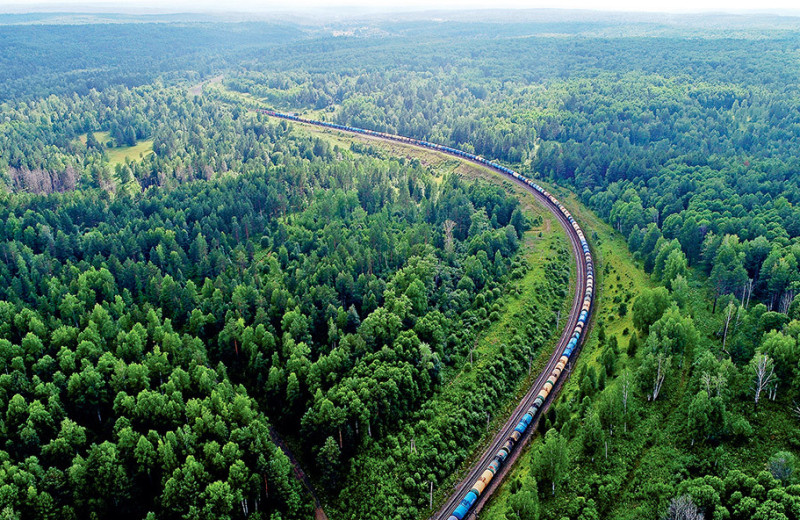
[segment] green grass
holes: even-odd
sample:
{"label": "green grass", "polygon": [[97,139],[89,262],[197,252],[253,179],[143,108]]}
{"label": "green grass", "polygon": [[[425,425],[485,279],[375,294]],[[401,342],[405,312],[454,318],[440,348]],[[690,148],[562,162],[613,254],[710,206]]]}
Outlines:
{"label": "green grass", "polygon": [[[106,146],[105,151],[110,165],[114,166],[118,164],[124,164],[127,158],[135,162],[153,152],[153,140],[144,140],[140,141],[134,146],[108,148],[106,143],[113,143],[113,139],[110,137],[110,133],[105,131],[101,132],[93,132],[97,141]],[[81,143],[86,144],[87,138],[87,134],[82,134],[79,138]]]}
{"label": "green grass", "polygon": [[129,157],[132,161],[136,161],[153,152],[153,140],[145,140],[137,143],[136,145],[128,147],[120,147],[108,149],[106,151],[110,165],[123,164]]}

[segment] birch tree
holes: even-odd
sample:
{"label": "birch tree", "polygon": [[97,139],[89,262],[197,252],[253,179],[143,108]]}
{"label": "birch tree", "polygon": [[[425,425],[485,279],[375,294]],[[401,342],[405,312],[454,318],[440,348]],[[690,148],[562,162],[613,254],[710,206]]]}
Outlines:
{"label": "birch tree", "polygon": [[648,400],[656,401],[661,392],[672,363],[672,357],[667,355],[662,352],[648,354],[643,361],[637,373],[638,384],[642,392],[648,395]]}
{"label": "birch tree", "polygon": [[704,516],[693,502],[689,496],[685,495],[682,495],[671,500],[665,520],[703,520]]}
{"label": "birch tree", "polygon": [[629,373],[626,369],[622,376],[620,397],[621,397],[623,409],[623,418],[624,432],[628,433],[627,432],[627,424],[628,402],[630,390],[630,380]]}
{"label": "birch tree", "polygon": [[671,357],[666,357],[662,354],[659,354],[657,361],[658,364],[654,384],[652,395],[654,401],[657,399],[665,379],[667,371],[671,363]]}
{"label": "birch tree", "polygon": [[757,410],[759,401],[763,392],[776,382],[776,377],[774,373],[775,368],[774,361],[767,354],[758,354],[753,360],[751,365],[754,373],[753,392],[754,390],[754,410]]}
{"label": "birch tree", "polygon": [[726,349],[727,336],[728,334],[730,323],[734,315],[734,311],[736,310],[736,306],[731,302],[727,307],[727,311],[726,318],[724,326],[722,351],[730,356],[729,352]]}
{"label": "birch tree", "polygon": [[453,231],[456,226],[456,222],[449,219],[445,221],[443,226],[445,234],[445,250],[449,253],[453,252],[454,248],[454,242]]}

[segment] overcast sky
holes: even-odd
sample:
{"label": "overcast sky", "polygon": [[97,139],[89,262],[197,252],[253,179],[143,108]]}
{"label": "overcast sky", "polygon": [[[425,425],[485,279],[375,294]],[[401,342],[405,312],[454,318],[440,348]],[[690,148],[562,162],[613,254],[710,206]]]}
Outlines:
{"label": "overcast sky", "polygon": [[41,10],[44,4],[45,10],[64,8],[88,7],[92,10],[108,11],[118,7],[126,11],[137,8],[161,11],[236,11],[240,12],[257,11],[301,11],[310,9],[347,7],[374,10],[404,10],[499,8],[549,8],[627,11],[680,12],[714,11],[737,12],[752,10],[800,13],[800,2],[796,0],[763,0],[756,2],[752,0],[385,0],[166,0],[122,0],[114,2],[107,0],[10,0],[0,0],[0,10]]}

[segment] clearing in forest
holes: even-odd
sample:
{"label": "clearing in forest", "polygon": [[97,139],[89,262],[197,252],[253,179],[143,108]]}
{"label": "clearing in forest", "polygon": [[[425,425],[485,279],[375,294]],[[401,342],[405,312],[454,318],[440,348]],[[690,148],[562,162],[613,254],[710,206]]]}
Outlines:
{"label": "clearing in forest", "polygon": [[[113,146],[113,141],[109,132],[103,131],[94,132],[96,140],[105,147],[105,152],[111,166],[125,163],[127,158],[135,162],[139,160],[153,152],[153,140],[139,140],[136,145],[130,146]],[[83,134],[79,136],[80,143],[86,144],[87,140],[87,134]]]}

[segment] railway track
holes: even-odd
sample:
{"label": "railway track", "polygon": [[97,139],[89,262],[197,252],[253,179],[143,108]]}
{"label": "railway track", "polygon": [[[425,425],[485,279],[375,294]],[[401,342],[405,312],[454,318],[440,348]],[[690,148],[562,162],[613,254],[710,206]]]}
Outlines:
{"label": "railway track", "polygon": [[[547,207],[555,214],[569,237],[577,267],[575,290],[569,318],[556,347],[547,364],[504,425],[493,438],[481,457],[459,483],[454,491],[431,518],[435,520],[447,520],[466,494],[470,491],[475,480],[480,476],[530,407],[558,362],[570,339],[578,319],[585,293],[586,269],[581,259],[583,255],[578,237],[568,220],[546,197],[523,182],[514,180],[530,191]],[[549,395],[543,406],[503,466],[475,503],[469,514],[464,518],[477,518],[478,514],[511,468],[538,425],[540,419],[548,410],[563,384],[564,379],[559,379],[558,384]],[[568,373],[572,367],[568,364]]]}
{"label": "railway track", "polygon": [[[516,173],[500,165],[462,151],[410,138],[300,118],[291,114],[285,114],[264,110],[258,110],[267,115],[297,122],[388,141],[395,141],[422,148],[431,148],[442,153],[492,169],[506,175],[512,175],[509,179],[529,191],[547,208],[555,215],[569,238],[577,268],[575,290],[569,317],[557,344],[544,369],[539,375],[503,426],[495,435],[479,459],[459,482],[450,495],[430,520],[458,520],[477,519],[479,513],[510,470],[538,425],[541,417],[546,413],[568,377],[586,335],[593,299],[593,263],[585,238],[577,225],[573,226],[574,220],[558,201],[528,183]],[[481,486],[469,504],[465,498],[476,493],[477,484],[492,463],[509,443],[509,439],[536,401],[544,393],[545,397],[532,419],[516,442],[512,443],[506,456],[497,466],[485,487]],[[566,379],[557,367],[565,354],[568,361],[564,369],[567,374]],[[572,348],[568,345],[575,340]]]}

